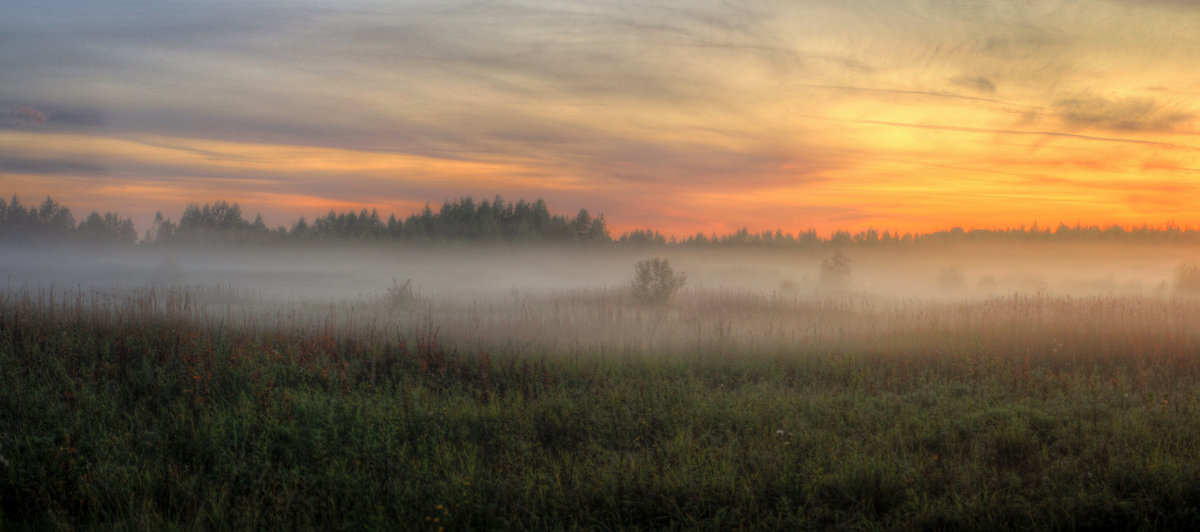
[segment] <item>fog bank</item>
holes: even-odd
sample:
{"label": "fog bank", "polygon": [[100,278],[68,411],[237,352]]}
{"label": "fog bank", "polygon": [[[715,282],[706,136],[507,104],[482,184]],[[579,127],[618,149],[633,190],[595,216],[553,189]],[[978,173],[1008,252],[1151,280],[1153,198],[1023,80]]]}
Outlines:
{"label": "fog bank", "polygon": [[[11,287],[76,287],[114,289],[141,287],[219,286],[282,299],[341,299],[379,296],[395,283],[411,282],[411,287],[424,298],[468,301],[579,290],[620,289],[632,279],[632,264],[641,258],[666,257],[676,271],[687,274],[686,290],[776,293],[819,291],[833,289],[822,281],[822,265],[835,250],[696,249],[683,247],[476,245],[429,247],[305,247],[270,249],[256,248],[112,248],[66,245],[51,247],[8,247],[0,249],[0,280]],[[850,264],[850,279],[839,290],[879,296],[913,298],[965,298],[1021,293],[1041,293],[1070,296],[1163,294],[1169,291],[1177,265],[1200,261],[1200,251],[1182,246],[1109,246],[1074,244],[1000,245],[894,248],[853,247],[842,250]]]}

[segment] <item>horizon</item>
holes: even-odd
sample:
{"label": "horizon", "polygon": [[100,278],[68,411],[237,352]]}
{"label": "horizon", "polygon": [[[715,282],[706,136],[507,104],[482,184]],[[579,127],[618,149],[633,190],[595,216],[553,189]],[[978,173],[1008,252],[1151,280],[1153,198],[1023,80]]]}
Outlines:
{"label": "horizon", "polygon": [[[635,226],[624,230],[615,230],[611,220],[602,213],[596,213],[584,208],[591,218],[603,219],[607,232],[614,241],[640,231],[659,235],[669,242],[684,242],[700,234],[709,239],[728,238],[744,231],[751,235],[781,234],[787,238],[798,238],[812,231],[820,241],[832,241],[841,234],[856,237],[874,231],[878,237],[890,234],[892,239],[913,238],[917,239],[944,234],[987,232],[999,233],[1018,232],[1032,234],[1036,232],[1055,234],[1062,230],[1098,230],[1106,232],[1115,228],[1125,232],[1144,230],[1155,232],[1178,231],[1184,233],[1200,232],[1200,225],[1185,225],[1171,221],[1161,224],[1069,224],[1063,221],[1044,225],[1039,222],[1006,227],[965,227],[961,225],[920,232],[902,231],[884,227],[868,227],[855,230],[839,228],[823,233],[814,227],[792,230],[773,228],[754,229],[744,225],[724,233],[701,233],[683,234],[665,233],[654,227]],[[366,206],[349,206],[343,209],[331,209],[318,216],[297,215],[285,223],[272,223],[262,216],[266,229],[272,231],[282,228],[291,233],[302,218],[310,228],[319,219],[334,215],[375,213],[385,225],[391,217],[402,223],[418,215],[427,207],[437,216],[443,206],[427,202],[420,208],[407,213],[381,212]],[[0,197],[0,202],[18,201],[22,208],[34,213],[48,200],[69,211],[78,227],[92,214],[114,215],[120,220],[128,220],[132,223],[138,242],[144,242],[146,234],[154,227],[153,221],[142,226],[122,213],[102,209],[76,212],[71,206],[48,197],[34,203],[13,195]],[[188,202],[177,216],[158,210],[165,221],[178,224],[188,208],[206,209],[221,203],[237,208],[244,222],[251,223],[263,215],[243,208],[238,201],[216,200],[212,202]],[[483,202],[494,202],[497,197],[480,200],[471,196],[462,196],[454,200],[444,200],[443,204],[455,204],[464,200],[472,201],[477,208]],[[547,204],[550,215],[568,220],[573,219],[576,213],[560,211]],[[544,201],[544,198],[504,200],[510,206],[519,202],[534,203]]]}
{"label": "horizon", "polygon": [[400,214],[459,197],[543,198],[558,212],[604,214],[613,234],[648,228],[673,236],[728,234],[744,227],[783,232],[885,230],[919,234],[951,229],[1070,225],[1132,227],[1200,224],[1199,74],[1193,67],[1200,45],[1200,4],[1128,1],[945,4],[930,0],[691,6],[422,2],[398,4],[357,1],[326,8],[267,0],[253,3],[128,3],[123,5],[7,3],[3,7],[0,96],[0,189],[27,199],[50,196],[79,213],[115,211],[144,231],[156,212],[182,212],[188,202],[230,198],[274,227],[353,208]]}

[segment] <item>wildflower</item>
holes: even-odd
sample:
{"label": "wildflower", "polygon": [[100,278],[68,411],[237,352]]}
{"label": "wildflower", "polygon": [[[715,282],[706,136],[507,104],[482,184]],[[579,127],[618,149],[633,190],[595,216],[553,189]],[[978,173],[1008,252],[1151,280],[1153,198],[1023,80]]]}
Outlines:
{"label": "wildflower", "polygon": [[774,433],[778,436],[784,436],[785,432],[783,429],[777,429]]}

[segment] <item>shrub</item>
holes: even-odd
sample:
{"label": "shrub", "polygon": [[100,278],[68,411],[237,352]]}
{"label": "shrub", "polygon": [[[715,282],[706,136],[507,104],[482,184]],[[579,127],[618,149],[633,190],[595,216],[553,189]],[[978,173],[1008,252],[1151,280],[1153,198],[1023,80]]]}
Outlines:
{"label": "shrub", "polygon": [[415,294],[411,278],[400,284],[394,277],[392,280],[392,286],[387,289],[384,299],[386,305],[393,308],[404,306],[415,299]]}
{"label": "shrub", "polygon": [[850,278],[851,272],[850,261],[841,250],[836,250],[834,255],[822,262],[821,267],[821,279],[823,283],[834,285],[844,285],[848,283]]}
{"label": "shrub", "polygon": [[1196,294],[1200,293],[1200,265],[1192,263],[1181,263],[1176,268],[1174,274],[1174,282],[1173,287],[1175,292],[1186,294]]}
{"label": "shrub", "polygon": [[631,291],[634,298],[640,302],[650,304],[660,304],[669,301],[674,295],[685,283],[687,276],[683,273],[676,273],[666,259],[656,257],[641,260],[634,264],[635,276],[631,284]]}

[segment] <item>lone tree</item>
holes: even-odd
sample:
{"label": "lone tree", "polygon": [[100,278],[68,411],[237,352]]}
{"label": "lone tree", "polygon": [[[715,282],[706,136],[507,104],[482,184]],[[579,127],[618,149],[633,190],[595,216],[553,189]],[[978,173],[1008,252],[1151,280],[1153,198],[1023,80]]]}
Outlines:
{"label": "lone tree", "polygon": [[820,277],[822,282],[830,285],[839,286],[845,286],[849,281],[851,273],[850,261],[841,250],[836,250],[833,256],[823,261],[821,265],[821,273]]}
{"label": "lone tree", "polygon": [[656,257],[640,260],[634,264],[635,276],[630,286],[632,294],[637,301],[648,304],[661,304],[670,300],[685,283],[687,276],[683,273],[676,273],[671,267],[668,260]]}

